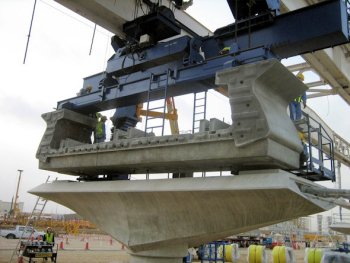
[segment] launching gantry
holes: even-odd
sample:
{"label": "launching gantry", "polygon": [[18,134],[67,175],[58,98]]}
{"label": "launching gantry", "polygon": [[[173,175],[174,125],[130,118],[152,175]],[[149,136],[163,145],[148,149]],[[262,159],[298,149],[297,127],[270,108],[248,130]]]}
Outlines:
{"label": "launching gantry", "polygon": [[[326,188],[290,173],[301,169],[300,157],[303,147],[294,124],[287,115],[287,104],[308,88],[283,66],[278,59],[344,43],[349,40],[346,11],[343,1],[335,0],[279,16],[277,10],[262,1],[254,9],[254,16],[248,18],[243,14],[248,11],[242,8],[238,23],[218,30],[211,36],[200,37],[196,34],[165,40],[180,33],[183,27],[167,8],[149,4],[149,13],[123,25],[123,35],[116,36],[111,40],[116,53],[109,59],[106,72],[94,75],[85,79],[84,85],[92,87],[91,93],[58,102],[57,110],[43,115],[47,127],[37,153],[40,169],[78,176],[85,182],[59,181],[39,186],[30,192],[69,207],[127,246],[131,255],[131,262],[181,262],[188,248],[231,235],[330,209],[341,194],[328,198],[319,196]],[[231,107],[232,125],[214,119],[209,121],[202,120],[199,133],[159,136],[135,129],[133,122],[136,105],[144,102],[189,93],[203,91],[220,86],[227,90]],[[91,116],[96,112],[113,108],[124,114],[118,117],[130,125],[126,131],[116,130],[112,141],[94,144],[89,143],[96,120]],[[95,19],[100,11],[105,14],[118,7],[110,1],[94,0],[85,6],[79,1],[70,1],[69,7],[79,6]],[[132,173],[172,173],[182,179],[93,181],[103,174],[107,180],[124,178]],[[236,176],[204,178],[192,178],[193,171],[233,171]],[[91,15],[90,5],[98,6],[95,16]],[[328,177],[321,174],[321,178],[334,180],[334,175]],[[322,154],[330,157],[330,148]],[[219,52],[225,47],[229,47],[225,53]],[[229,6],[243,7],[239,4]],[[317,19],[322,14],[323,20]]]}

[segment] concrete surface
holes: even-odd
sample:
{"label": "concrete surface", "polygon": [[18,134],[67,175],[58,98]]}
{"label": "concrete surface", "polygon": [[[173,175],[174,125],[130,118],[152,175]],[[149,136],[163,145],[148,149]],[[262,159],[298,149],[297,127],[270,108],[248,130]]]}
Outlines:
{"label": "concrete surface", "polygon": [[31,190],[30,193],[49,199],[68,207],[75,211],[84,218],[92,222],[129,248],[131,256],[131,262],[181,262],[181,258],[186,254],[187,248],[243,232],[295,218],[321,212],[330,209],[331,205],[303,194],[299,189],[298,185],[317,185],[286,172],[279,170],[268,170],[263,172],[246,172],[237,176],[200,178],[190,178],[155,180],[94,182],[55,181],[54,183],[41,185]]}
{"label": "concrete surface", "polygon": [[[138,16],[144,15],[143,10],[148,10],[148,6],[141,1],[136,14],[135,13],[135,5],[134,1],[126,0],[88,0],[90,1],[82,0],[54,0],[57,2],[76,13],[121,37],[124,36],[122,27],[125,22],[135,19],[135,15]],[[184,11],[176,9],[174,11],[175,18],[183,24],[188,26],[192,31],[201,36],[213,35],[211,31]],[[163,0],[162,3],[164,6],[173,8],[173,4],[169,5],[171,1],[167,0]],[[186,30],[182,30],[181,35],[186,34]]]}
{"label": "concrete surface", "polygon": [[339,222],[341,223],[333,223],[330,227],[331,229],[340,233],[347,234],[345,235],[350,235],[350,223],[343,223]]}
{"label": "concrete surface", "polygon": [[232,126],[213,120],[210,125],[209,130],[195,134],[174,135],[154,137],[140,137],[138,132],[136,137],[131,137],[110,142],[95,144],[89,144],[93,119],[65,109],[42,115],[48,126],[38,150],[39,168],[66,174],[91,176],[105,174],[124,174],[169,172],[174,173],[204,171],[265,169],[272,168],[295,169],[299,167],[299,154],[303,149],[294,126],[287,114],[287,106],[289,102],[303,92],[307,87],[291,73],[277,60],[268,60],[228,69],[217,73],[216,84],[222,86],[227,86],[232,110]]}

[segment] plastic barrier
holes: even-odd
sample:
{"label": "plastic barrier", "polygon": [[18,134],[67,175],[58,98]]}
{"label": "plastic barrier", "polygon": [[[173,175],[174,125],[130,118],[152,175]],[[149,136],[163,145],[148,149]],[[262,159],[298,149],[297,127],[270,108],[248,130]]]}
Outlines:
{"label": "plastic barrier", "polygon": [[294,253],[293,249],[288,247],[282,246],[275,246],[272,251],[273,263],[291,263],[295,262],[294,258]]}
{"label": "plastic barrier", "polygon": [[304,263],[321,263],[321,260],[324,252],[323,249],[317,248],[307,248],[305,251]]}
{"label": "plastic barrier", "polygon": [[188,253],[186,257],[183,259],[186,261],[182,261],[188,263],[192,263],[193,258],[192,254]]}
{"label": "plastic barrier", "polygon": [[59,247],[60,250],[64,250],[64,246],[63,241],[61,241]]}
{"label": "plastic barrier", "polygon": [[323,257],[322,255],[321,263],[350,263],[350,254],[349,254],[338,252],[326,251],[328,252],[324,252]]}
{"label": "plastic barrier", "polygon": [[267,263],[267,257],[266,255],[265,246],[257,245],[250,245],[248,249],[248,263]]}
{"label": "plastic barrier", "polygon": [[85,246],[85,250],[89,250],[89,241],[86,241]]}
{"label": "plastic barrier", "polygon": [[23,256],[19,256],[18,259],[17,263],[24,263]]}
{"label": "plastic barrier", "polygon": [[[238,244],[226,244],[224,245],[225,249],[225,262],[235,262],[239,259],[240,255],[239,252],[239,248]],[[222,258],[223,258],[223,250],[224,252],[223,246],[220,246],[219,253],[219,257]]]}

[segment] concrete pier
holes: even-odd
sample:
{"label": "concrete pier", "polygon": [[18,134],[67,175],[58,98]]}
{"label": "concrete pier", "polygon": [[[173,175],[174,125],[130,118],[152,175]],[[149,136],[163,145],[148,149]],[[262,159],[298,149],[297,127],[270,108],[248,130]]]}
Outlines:
{"label": "concrete pier", "polygon": [[302,193],[299,189],[300,185],[320,186],[281,170],[269,170],[257,172],[248,172],[235,176],[154,180],[97,182],[83,182],[57,181],[50,184],[44,184],[32,189],[30,193],[49,199],[68,207],[75,211],[84,218],[92,222],[128,247],[134,263],[143,262],[180,262],[188,247],[197,246],[204,243],[291,219],[324,211],[333,207],[328,203],[320,201]]}

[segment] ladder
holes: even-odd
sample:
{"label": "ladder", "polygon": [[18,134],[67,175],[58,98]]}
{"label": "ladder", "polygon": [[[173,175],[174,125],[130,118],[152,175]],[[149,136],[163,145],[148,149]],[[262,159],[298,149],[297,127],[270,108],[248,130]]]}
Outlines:
{"label": "ladder", "polygon": [[[169,70],[167,70],[165,74],[157,75],[152,73],[150,78],[147,101],[146,117],[145,126],[145,135],[150,132],[154,132],[156,130],[161,130],[161,136],[165,135],[164,134],[164,128],[166,112],[166,106],[167,90],[169,83]],[[150,114],[148,114],[152,111],[157,111],[163,113],[159,124],[159,117],[155,117]],[[156,100],[161,102],[156,105],[154,103]]]}
{"label": "ladder", "polygon": [[206,111],[207,95],[207,91],[203,91],[205,92],[194,93],[194,103],[193,116],[192,133],[198,132],[199,130],[199,124],[200,120],[202,120],[206,118]]}
{"label": "ladder", "polygon": [[[13,252],[10,259],[9,263],[10,263],[14,262],[11,260],[15,259],[15,256],[20,257],[21,255],[20,249],[22,241],[24,234],[30,225],[32,232],[28,237],[26,241],[27,244],[30,240],[34,232],[35,223],[39,220],[46,205],[48,201],[49,200],[38,197],[35,204],[30,216],[29,216],[23,231]],[[46,183],[50,183],[49,178],[50,180],[50,176],[48,176],[45,182]],[[34,222],[31,226],[31,222]]]}

